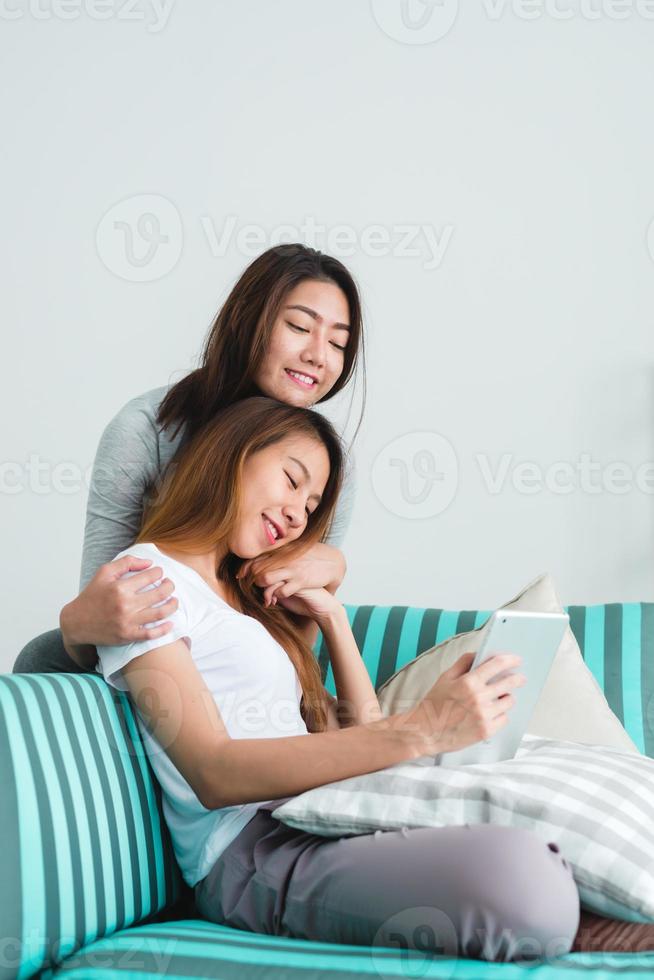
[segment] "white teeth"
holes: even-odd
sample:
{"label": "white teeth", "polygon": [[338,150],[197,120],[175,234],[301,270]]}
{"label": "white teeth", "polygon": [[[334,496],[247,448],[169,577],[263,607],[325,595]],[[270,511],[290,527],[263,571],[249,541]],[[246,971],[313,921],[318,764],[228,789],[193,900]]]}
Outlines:
{"label": "white teeth", "polygon": [[315,384],[314,379],[310,377],[288,369],[288,373],[297,378],[303,382],[307,384]]}
{"label": "white teeth", "polygon": [[277,539],[279,535],[278,534],[277,530],[275,527],[269,520],[265,519],[266,523],[269,528],[275,539]]}

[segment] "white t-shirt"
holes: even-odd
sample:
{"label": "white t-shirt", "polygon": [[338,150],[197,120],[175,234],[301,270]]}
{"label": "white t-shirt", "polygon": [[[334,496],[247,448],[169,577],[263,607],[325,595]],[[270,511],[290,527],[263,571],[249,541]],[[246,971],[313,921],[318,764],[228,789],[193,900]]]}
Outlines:
{"label": "white t-shirt", "polygon": [[[296,670],[285,650],[256,619],[238,612],[216,594],[198,573],[188,566],[165,555],[153,543],[138,543],[119,553],[117,559],[127,554],[152,560],[175,584],[174,594],[179,601],[178,609],[165,619],[173,622],[173,629],[162,637],[115,647],[97,646],[99,662],[95,669],[114,687],[127,692],[128,686],[120,671],[127,663],[150,650],[184,638],[189,646],[192,657],[216,703],[231,738],[270,738],[309,734],[299,709],[302,692]],[[192,886],[207,875],[217,859],[253,816],[262,801],[210,810],[203,806],[190,786],[143,722],[139,710],[134,710],[147,754],[162,789],[163,813],[170,831],[176,857],[186,882]]]}

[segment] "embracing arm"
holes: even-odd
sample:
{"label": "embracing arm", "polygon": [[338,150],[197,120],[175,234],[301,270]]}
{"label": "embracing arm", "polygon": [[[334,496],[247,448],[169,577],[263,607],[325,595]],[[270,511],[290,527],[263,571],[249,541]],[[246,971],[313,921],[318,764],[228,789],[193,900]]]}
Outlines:
{"label": "embracing arm", "polygon": [[158,460],[158,438],[151,405],[146,395],[129,401],[106,426],[100,438],[94,462],[88,496],[80,578],[80,590],[84,589],[100,566],[110,561],[121,551],[129,547],[136,537],[141,525],[145,494],[159,477]]}
{"label": "embracing arm", "polygon": [[[163,578],[163,568],[152,563],[152,559],[138,555],[139,545],[134,545],[134,552],[101,566],[85,588],[76,599],[64,606],[60,614],[60,625],[64,645],[70,657],[82,668],[89,671],[94,670],[97,660],[96,644],[112,645],[155,639],[164,635],[172,630],[172,621],[156,626],[146,626],[174,613],[178,605],[178,599],[173,595],[174,583],[168,578]],[[161,585],[155,585],[161,579]]]}
{"label": "embracing arm", "polygon": [[[137,558],[118,571],[112,559],[132,544],[141,525],[144,497],[148,489],[158,478],[158,440],[153,413],[158,400],[150,392],[129,401],[108,424],[101,435],[93,466],[87,507],[79,595],[61,609],[60,624],[64,645],[72,659],[87,669],[92,669],[97,661],[96,643],[112,644],[136,639],[136,630],[141,623],[153,620],[142,615],[137,623],[133,620],[153,602],[165,597],[167,587],[146,601],[136,599],[133,593],[147,583],[143,580],[117,588],[117,579],[127,570],[139,571],[150,567],[151,561]],[[168,628],[157,627],[158,632],[148,631],[148,639],[166,632]],[[138,638],[146,638],[141,631]]]}

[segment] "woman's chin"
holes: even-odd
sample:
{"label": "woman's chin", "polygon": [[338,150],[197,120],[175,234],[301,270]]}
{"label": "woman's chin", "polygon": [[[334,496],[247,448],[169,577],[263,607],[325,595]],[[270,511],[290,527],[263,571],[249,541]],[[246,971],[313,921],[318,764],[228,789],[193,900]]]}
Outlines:
{"label": "woman's chin", "polygon": [[230,549],[231,553],[244,561],[254,559],[262,556],[273,550],[273,547],[266,548],[261,545],[243,542],[244,543],[235,543]]}
{"label": "woman's chin", "polygon": [[295,382],[289,379],[278,391],[275,395],[271,396],[278,400],[294,406],[306,408],[312,405],[316,400],[316,393],[308,389],[303,389]]}

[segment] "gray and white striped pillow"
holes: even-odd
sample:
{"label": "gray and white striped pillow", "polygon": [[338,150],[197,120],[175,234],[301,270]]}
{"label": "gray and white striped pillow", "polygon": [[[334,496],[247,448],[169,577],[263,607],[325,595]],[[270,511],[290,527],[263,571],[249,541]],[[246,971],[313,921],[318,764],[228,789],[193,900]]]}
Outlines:
{"label": "gray and white striped pillow", "polygon": [[508,761],[448,768],[433,765],[433,757],[426,757],[314,788],[293,798],[273,811],[272,816],[292,827],[323,836],[337,837],[349,834],[366,834],[385,829],[488,823],[528,828],[548,842],[556,842],[573,872],[583,906],[599,914],[630,921],[654,921],[654,760],[620,749],[547,739],[525,734],[515,757]]}

